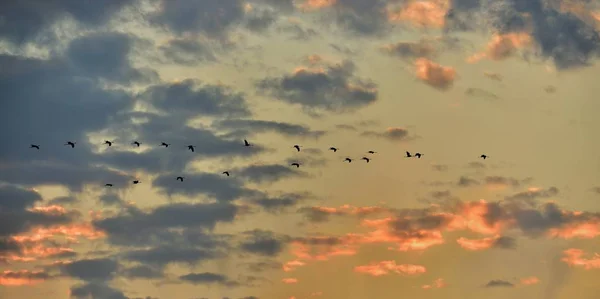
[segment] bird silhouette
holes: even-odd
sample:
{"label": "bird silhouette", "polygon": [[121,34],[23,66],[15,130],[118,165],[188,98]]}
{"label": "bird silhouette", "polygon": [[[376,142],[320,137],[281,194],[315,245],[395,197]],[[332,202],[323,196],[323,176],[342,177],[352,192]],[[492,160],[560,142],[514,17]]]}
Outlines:
{"label": "bird silhouette", "polygon": [[350,163],[352,162],[352,159],[347,157],[348,158],[345,158],[344,162],[347,161]]}
{"label": "bird silhouette", "polygon": [[134,180],[133,183],[133,184],[137,184],[142,183],[138,180]]}
{"label": "bird silhouette", "polygon": [[244,144],[246,147],[251,146],[253,145],[251,144],[245,139],[244,140]]}
{"label": "bird silhouette", "polygon": [[334,147],[331,147],[328,149],[334,152],[337,152],[338,149]]}
{"label": "bird silhouette", "polygon": [[362,160],[365,160],[368,164],[370,160],[370,159],[366,157],[362,157]]}
{"label": "bird silhouette", "polygon": [[179,176],[175,179],[178,180],[182,182],[183,182],[184,177],[180,176]]}
{"label": "bird silhouette", "polygon": [[298,169],[300,166],[300,164],[296,162],[295,163],[291,163],[291,166],[296,166]]}
{"label": "bird silhouette", "polygon": [[112,184],[108,183],[104,185],[107,187],[111,187],[114,185]]}
{"label": "bird silhouette", "polygon": [[300,150],[301,146],[299,145],[294,145],[293,147],[297,149],[298,153]]}
{"label": "bird silhouette", "polygon": [[415,156],[416,157],[420,159],[422,155],[423,156],[424,155],[420,153],[416,153]]}
{"label": "bird silhouette", "polygon": [[484,154],[483,153],[480,157],[485,160],[488,156]]}
{"label": "bird silhouette", "polygon": [[40,148],[40,146],[38,145],[32,144],[31,143],[30,148],[35,148],[39,150]]}
{"label": "bird silhouette", "polygon": [[411,153],[407,151],[406,152],[406,156],[404,157],[408,158],[412,157]]}
{"label": "bird silhouette", "polygon": [[367,152],[370,154],[375,154],[376,152],[371,150]]}
{"label": "bird silhouette", "polygon": [[137,141],[134,141],[130,144],[135,145],[138,147],[142,144],[141,143]]}
{"label": "bird silhouette", "polygon": [[231,174],[227,171],[225,171],[221,174],[224,174],[229,177],[230,175]]}
{"label": "bird silhouette", "polygon": [[65,143],[65,145],[68,145],[72,147],[73,149],[75,146],[76,142],[67,141],[69,142]]}
{"label": "bird silhouette", "polygon": [[113,145],[112,144],[113,142],[106,140],[105,140],[104,144],[107,144],[109,147]]}
{"label": "bird silhouette", "polygon": [[171,144],[168,144],[164,142],[163,142],[159,145],[162,146],[167,147]]}
{"label": "bird silhouette", "polygon": [[194,148],[196,147],[193,145],[188,145],[187,148],[193,152],[195,151]]}

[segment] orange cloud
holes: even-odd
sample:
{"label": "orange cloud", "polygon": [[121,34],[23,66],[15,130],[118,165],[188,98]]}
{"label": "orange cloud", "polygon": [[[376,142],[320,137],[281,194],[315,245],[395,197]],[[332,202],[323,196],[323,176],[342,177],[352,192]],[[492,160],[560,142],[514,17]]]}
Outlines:
{"label": "orange cloud", "polygon": [[304,0],[301,4],[297,5],[298,8],[304,11],[308,11],[330,7],[337,3],[337,0]]}
{"label": "orange cloud", "polygon": [[424,289],[441,288],[446,286],[446,284],[442,278],[438,278],[432,283],[434,284],[427,285],[423,285],[422,288]]}
{"label": "orange cloud", "polygon": [[562,258],[564,262],[572,266],[582,267],[587,270],[594,269],[600,269],[600,254],[595,253],[593,258],[584,258],[584,251],[580,249],[571,248],[564,251],[563,254],[566,256]]}
{"label": "orange cloud", "polygon": [[41,228],[43,227],[33,229],[26,234],[18,235],[11,237],[18,242],[36,242],[51,239],[57,236],[63,236],[68,240],[76,242],[78,238],[95,239],[104,237],[105,233],[96,229],[89,223],[80,223],[82,224],[59,225],[46,228]]}
{"label": "orange cloud", "polygon": [[362,266],[358,266],[354,268],[354,272],[367,274],[373,276],[378,276],[387,275],[393,272],[398,274],[415,275],[421,274],[426,272],[426,267],[419,265],[405,264],[397,265],[395,261],[392,260],[388,261],[375,262],[367,265]]}
{"label": "orange cloud", "polygon": [[294,278],[286,278],[282,279],[282,282],[286,284],[294,284],[298,282],[298,279]]}
{"label": "orange cloud", "polygon": [[437,28],[442,28],[445,24],[445,16],[449,8],[449,2],[446,0],[431,0],[429,1],[411,1],[399,9],[395,10],[391,8],[387,8],[387,17],[390,22],[408,22],[420,27]]}
{"label": "orange cloud", "polygon": [[493,60],[502,60],[512,56],[520,49],[531,46],[532,44],[532,39],[529,33],[523,32],[514,32],[516,33],[494,34],[487,46],[487,49],[483,52],[472,55],[466,61],[470,63],[474,63],[486,58]]}
{"label": "orange cloud", "polygon": [[0,274],[0,285],[9,286],[17,286],[32,285],[40,283],[49,278],[48,274],[42,271],[34,271],[23,270],[19,271],[5,271]]}
{"label": "orange cloud", "polygon": [[299,260],[294,260],[292,261],[286,262],[282,267],[285,272],[290,272],[294,270],[298,267],[300,267],[306,265],[306,263]]}
{"label": "orange cloud", "polygon": [[534,276],[530,277],[522,278],[520,281],[522,285],[531,285],[538,284],[540,282],[539,278],[538,278]]}
{"label": "orange cloud", "polygon": [[463,248],[465,249],[474,251],[487,249],[493,247],[497,241],[500,237],[501,236],[497,236],[493,237],[489,237],[481,239],[469,239],[462,237],[458,239],[457,238],[457,243]]}
{"label": "orange cloud", "polygon": [[[575,223],[566,225],[565,227],[552,229],[548,232],[551,237],[558,237],[566,239],[577,238],[582,238],[589,239],[594,238],[600,235],[600,220],[596,220],[585,223]],[[563,216],[567,216],[571,213],[564,211],[563,210]]]}
{"label": "orange cloud", "polygon": [[456,77],[456,72],[454,68],[450,67],[446,67],[433,62],[425,58],[419,58],[415,61],[416,73],[417,78],[421,80],[427,84],[438,89],[447,89],[451,87]]}

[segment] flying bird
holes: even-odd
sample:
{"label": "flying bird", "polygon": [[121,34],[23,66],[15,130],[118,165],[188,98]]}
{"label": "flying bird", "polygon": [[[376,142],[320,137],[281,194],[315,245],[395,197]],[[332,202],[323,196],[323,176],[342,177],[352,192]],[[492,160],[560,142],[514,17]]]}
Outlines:
{"label": "flying bird", "polygon": [[38,145],[32,144],[31,143],[30,148],[35,148],[39,150],[40,148],[40,146]]}
{"label": "flying bird", "polygon": [[194,152],[194,150],[195,146],[193,145],[188,145],[187,148],[193,152]]}
{"label": "flying bird", "polygon": [[138,147],[142,144],[141,143],[137,141],[135,141],[130,144],[135,145]]}
{"label": "flying bird", "polygon": [[297,149],[298,153],[300,150],[301,146],[299,145],[294,145],[293,147]]}
{"label": "flying bird", "polygon": [[244,140],[244,144],[246,147],[251,146],[253,145],[251,144],[245,139]]}
{"label": "flying bird", "polygon": [[485,160],[488,156],[484,154],[483,153],[480,157]]}
{"label": "flying bird", "polygon": [[112,184],[109,183],[105,184],[105,187],[111,187],[114,185]]}
{"label": "flying bird", "polygon": [[178,180],[182,182],[183,182],[184,177],[180,176],[179,176],[175,179]]}
{"label": "flying bird", "polygon": [[291,166],[296,166],[298,169],[300,166],[300,164],[296,162],[295,163],[291,163]]}
{"label": "flying bird", "polygon": [[138,180],[134,180],[133,183],[133,184],[137,184],[142,183]]}
{"label": "flying bird", "polygon": [[230,175],[231,174],[227,171],[225,171],[221,174],[224,174],[229,177]]}
{"label": "flying bird", "polygon": [[362,157],[362,160],[365,160],[368,164],[370,160],[370,159],[366,157]]}
{"label": "flying bird", "polygon": [[162,142],[160,146],[169,147],[167,146],[171,145],[164,142]]}
{"label": "flying bird", "polygon": [[68,145],[72,147],[73,149],[75,146],[76,142],[67,141],[69,142],[65,143],[65,145]]}
{"label": "flying bird", "polygon": [[374,154],[378,152],[376,152],[371,150],[367,152],[370,154]]}
{"label": "flying bird", "polygon": [[334,147],[331,147],[328,149],[334,152],[337,152],[338,149]]}
{"label": "flying bird", "polygon": [[345,158],[344,162],[347,161],[350,163],[352,162],[352,159],[350,158]]}
{"label": "flying bird", "polygon": [[107,144],[109,147],[112,146],[112,142],[107,140],[105,140],[104,144]]}
{"label": "flying bird", "polygon": [[419,153],[417,153],[416,152],[415,157],[420,158],[421,158],[422,155],[423,157],[423,154]]}
{"label": "flying bird", "polygon": [[407,151],[406,152],[406,156],[404,157],[408,158],[412,157],[411,153]]}

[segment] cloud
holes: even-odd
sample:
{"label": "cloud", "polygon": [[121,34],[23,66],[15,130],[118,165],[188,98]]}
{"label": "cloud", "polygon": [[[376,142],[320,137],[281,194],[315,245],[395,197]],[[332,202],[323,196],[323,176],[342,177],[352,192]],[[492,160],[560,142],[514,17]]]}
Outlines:
{"label": "cloud", "polygon": [[498,81],[502,81],[503,80],[503,76],[497,73],[491,72],[484,72],[484,75],[488,78],[492,80]]}
{"label": "cloud", "polygon": [[291,74],[280,77],[269,77],[257,82],[257,88],[271,96],[295,105],[300,105],[303,109],[331,112],[342,112],[353,111],[374,103],[378,97],[377,85],[371,82],[355,76],[355,64],[348,60],[344,60],[341,64],[329,65],[324,68],[315,69],[299,68]]}
{"label": "cloud", "polygon": [[571,266],[579,267],[583,268],[587,270],[594,269],[600,269],[600,255],[596,254],[591,258],[584,258],[585,253],[582,249],[570,248],[563,252],[564,257],[561,260]]}
{"label": "cloud", "polygon": [[513,287],[516,286],[512,283],[508,281],[502,280],[490,280],[485,286],[486,288],[505,287]]}
{"label": "cloud", "polygon": [[290,167],[282,165],[276,164],[266,164],[262,165],[252,165],[248,166],[232,171],[238,177],[240,177],[250,182],[257,183],[272,183],[283,179],[297,177],[307,177],[306,173]]}
{"label": "cloud", "polygon": [[473,251],[482,250],[492,248],[500,248],[511,249],[515,247],[515,240],[510,237],[494,236],[496,237],[489,237],[481,239],[469,239],[462,237],[456,240],[457,242],[462,248]]}
{"label": "cloud", "polygon": [[252,230],[244,233],[248,236],[246,241],[242,242],[240,246],[241,249],[247,252],[265,256],[275,256],[282,252],[285,244],[289,241],[289,238],[282,236],[278,236],[271,232],[262,230]]}
{"label": "cloud", "polygon": [[103,32],[101,33],[92,33],[75,39],[71,41],[66,51],[67,58],[76,73],[83,73],[87,76],[105,79],[111,82],[126,85],[132,82],[140,82],[147,83],[158,79],[158,75],[154,70],[146,69],[140,69],[133,67],[129,60],[129,55],[135,43],[138,39],[134,36],[116,32]]}
{"label": "cloud", "polygon": [[516,33],[494,34],[485,51],[477,54],[475,54],[468,58],[468,62],[474,63],[484,58],[497,61],[506,59],[516,54],[517,50],[530,47],[532,42],[531,36],[527,33],[523,32],[514,32]]}
{"label": "cloud", "polygon": [[283,278],[282,281],[283,283],[288,284],[294,284],[298,283],[298,279],[294,278]]}
{"label": "cloud", "polygon": [[43,271],[31,271],[27,270],[13,271],[7,271],[0,272],[0,286],[15,286],[32,285],[40,283],[52,277],[49,274]]}
{"label": "cloud", "polygon": [[406,22],[418,27],[425,28],[441,28],[445,26],[445,16],[449,8],[448,5],[449,1],[438,1],[434,0],[432,1],[408,1],[398,9],[394,9],[388,10],[388,19],[392,22]]}
{"label": "cloud", "polygon": [[283,122],[270,121],[253,119],[230,119],[226,120],[221,120],[214,123],[212,125],[219,129],[238,130],[234,135],[246,136],[252,134],[270,132],[275,132],[284,136],[298,138],[296,137],[305,138],[318,138],[324,136],[327,132],[320,130],[311,130],[308,126]]}
{"label": "cloud", "polygon": [[90,259],[80,260],[64,264],[62,267],[63,271],[68,275],[86,281],[103,281],[110,280],[116,273],[118,269],[118,264],[116,261],[109,259],[102,258],[100,259]]}
{"label": "cloud", "polygon": [[419,58],[415,61],[416,73],[416,77],[425,83],[435,88],[440,90],[444,90],[448,89],[452,86],[454,81],[456,77],[456,72],[454,68],[450,67],[443,66],[433,62],[425,58]]}
{"label": "cloud", "polygon": [[262,207],[266,211],[271,213],[275,213],[282,212],[288,208],[294,207],[302,201],[314,197],[311,193],[287,193],[286,194],[275,196],[261,196],[251,199],[251,202]]}
{"label": "cloud", "polygon": [[534,276],[530,276],[532,277],[521,278],[520,281],[520,283],[523,285],[534,285],[539,283],[540,281],[540,279]]}
{"label": "cloud", "polygon": [[466,187],[470,186],[479,185],[479,182],[476,180],[465,176],[461,176],[456,184],[461,187]]}
{"label": "cloud", "polygon": [[373,276],[378,276],[387,275],[393,273],[409,275],[416,275],[421,274],[426,272],[426,267],[419,265],[405,264],[397,265],[395,261],[392,260],[388,261],[375,262],[367,265],[361,266],[357,266],[354,268],[354,272],[367,274]]}
{"label": "cloud", "polygon": [[465,90],[465,94],[469,96],[476,97],[489,100],[494,100],[499,99],[499,96],[491,92],[478,88],[468,88]]}
{"label": "cloud", "polygon": [[140,265],[121,270],[121,274],[125,277],[131,279],[154,279],[163,278],[164,274],[161,270],[154,267],[149,266],[145,265]]}
{"label": "cloud", "polygon": [[219,284],[230,287],[235,287],[239,285],[239,283],[235,281],[230,280],[224,275],[207,272],[201,273],[190,273],[179,277],[181,280],[195,284]]}
{"label": "cloud", "polygon": [[444,279],[440,278],[439,278],[435,280],[433,284],[423,285],[422,288],[425,289],[442,288],[446,286]]}
{"label": "cloud", "polygon": [[92,297],[93,298],[122,299],[129,299],[121,291],[113,288],[109,286],[104,283],[99,283],[94,282],[73,286],[70,290],[70,297],[80,299],[88,298]]}
{"label": "cloud", "polygon": [[388,44],[381,49],[386,53],[390,55],[395,56],[402,58],[406,58],[415,59],[421,57],[428,58],[430,59],[435,57],[437,53],[436,48],[432,45],[431,41],[425,39],[421,39],[415,42],[398,42],[394,44]]}
{"label": "cloud", "polygon": [[361,133],[362,136],[366,136],[384,138],[393,141],[408,141],[417,138],[416,136],[410,136],[408,129],[397,127],[389,127],[384,132],[368,131]]}
{"label": "cloud", "polygon": [[214,62],[218,61],[215,50],[225,51],[231,48],[224,43],[212,42],[206,39],[202,39],[190,37],[183,37],[181,38],[173,38],[169,40],[164,44],[158,47],[161,53],[168,62],[179,64],[184,66],[195,65],[205,62]]}
{"label": "cloud", "polygon": [[510,186],[514,188],[521,186],[523,183],[527,183],[531,181],[532,180],[531,178],[527,178],[522,180],[519,180],[514,178],[499,176],[486,176],[484,179],[485,184],[492,187],[497,187],[504,188]]}
{"label": "cloud", "polygon": [[447,171],[449,167],[447,165],[437,164],[436,165],[432,165],[432,169],[436,171],[443,172]]}
{"label": "cloud", "polygon": [[16,44],[21,44],[44,37],[52,36],[55,33],[48,29],[67,16],[71,17],[79,24],[90,28],[99,27],[107,23],[115,13],[119,12],[124,7],[132,3],[132,0],[121,1],[113,3],[107,4],[97,2],[86,4],[78,1],[70,2],[63,2],[59,1],[48,4],[47,1],[39,0],[34,0],[27,3],[5,3],[0,10],[0,17],[7,26],[3,26],[0,30],[0,37]]}

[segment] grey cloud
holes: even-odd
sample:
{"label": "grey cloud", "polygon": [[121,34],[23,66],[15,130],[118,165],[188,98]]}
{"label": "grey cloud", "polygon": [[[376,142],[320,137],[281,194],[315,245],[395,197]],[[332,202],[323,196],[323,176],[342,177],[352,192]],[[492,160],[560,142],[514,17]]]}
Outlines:
{"label": "grey cloud", "polygon": [[236,177],[240,177],[250,182],[255,183],[272,183],[283,179],[297,177],[307,177],[307,174],[304,172],[291,167],[277,164],[266,164],[264,165],[253,165],[238,169],[232,170],[236,175]]}
{"label": "grey cloud", "polygon": [[430,58],[434,58],[437,54],[437,50],[431,41],[425,39],[421,39],[415,42],[399,42],[391,44],[384,46],[382,50],[386,53],[392,56],[396,56],[396,57],[413,59],[421,57]]}
{"label": "grey cloud", "polygon": [[214,62],[218,60],[213,49],[215,45],[206,41],[201,41],[197,39],[189,38],[175,38],[168,41],[165,45],[162,45],[158,48],[167,60],[167,61],[185,66],[196,65],[203,62]]}
{"label": "grey cloud", "polygon": [[112,205],[116,205],[118,206],[123,204],[123,201],[119,195],[111,193],[107,194],[104,194],[99,197],[98,200],[102,203],[109,206]]}
{"label": "grey cloud", "polygon": [[266,196],[259,197],[251,200],[253,203],[258,205],[268,212],[272,213],[276,213],[281,212],[288,208],[295,206],[302,201],[308,198],[312,198],[312,194],[302,193],[288,193],[274,197]]}
{"label": "grey cloud", "polygon": [[349,33],[355,34],[359,36],[380,36],[388,32],[390,28],[390,25],[387,20],[386,10],[387,0],[361,1],[363,0],[338,0],[333,6],[333,15],[335,21],[338,26],[344,29]]}
{"label": "grey cloud", "polygon": [[271,25],[275,23],[277,19],[277,14],[270,10],[263,9],[257,10],[252,12],[251,14],[247,16],[246,21],[245,27],[252,31],[258,32],[262,32],[268,29]]}
{"label": "grey cloud", "polygon": [[516,286],[512,283],[508,281],[502,280],[490,280],[485,286],[486,288],[497,287],[513,287]]}
{"label": "grey cloud", "polygon": [[262,272],[268,270],[278,270],[282,268],[282,263],[275,261],[267,260],[262,261],[245,263],[241,264],[241,266],[246,266],[249,271],[254,272]]}
{"label": "grey cloud", "polygon": [[62,265],[62,269],[67,275],[87,281],[106,281],[112,279],[118,269],[118,263],[111,259],[102,258],[98,259],[92,259],[80,260]]}
{"label": "grey cloud", "polygon": [[538,198],[548,198],[553,197],[559,194],[559,190],[555,187],[551,187],[547,189],[542,189],[531,191],[526,191],[517,193],[510,196],[506,197],[507,200],[518,200],[531,201]]}
{"label": "grey cloud", "polygon": [[483,169],[487,168],[486,164],[485,164],[481,162],[469,162],[467,165],[468,168],[479,169]]}
{"label": "grey cloud", "polygon": [[61,196],[52,199],[48,201],[49,204],[54,205],[70,205],[78,203],[79,201],[80,200],[75,197],[69,196]]}
{"label": "grey cloud", "polygon": [[177,34],[190,33],[202,33],[210,37],[219,38],[227,35],[228,30],[242,21],[244,14],[243,2],[239,0],[205,1],[167,0],[160,1],[160,10],[149,17],[150,22],[159,25],[163,25],[170,30]]}
{"label": "grey cloud", "polygon": [[366,131],[361,134],[361,136],[366,136],[383,138],[394,141],[407,140],[411,140],[417,137],[413,136],[410,136],[409,131],[403,128],[393,127],[395,128],[389,128],[386,130],[382,132],[372,131]]}
{"label": "grey cloud", "polygon": [[175,113],[180,116],[190,117],[205,116],[233,117],[238,116],[248,116],[251,114],[244,98],[243,94],[234,92],[231,88],[224,86],[220,86],[208,84],[202,84],[200,81],[189,79],[180,82],[159,84],[150,87],[139,95],[140,100],[150,103],[155,107],[164,112],[169,113]]}
{"label": "grey cloud", "polygon": [[215,283],[230,287],[235,287],[240,285],[238,282],[230,280],[227,276],[208,272],[201,273],[190,273],[179,277],[181,280],[195,284],[211,284]]}
{"label": "grey cloud", "polygon": [[146,82],[150,82],[159,78],[155,71],[148,69],[138,69],[133,67],[129,60],[129,54],[138,38],[131,35],[115,32],[102,32],[89,34],[75,39],[69,43],[66,55],[76,72],[81,72],[90,77],[96,77],[106,79],[112,82],[126,85],[131,82],[137,81]]}
{"label": "grey cloud", "polygon": [[495,94],[479,88],[468,88],[465,90],[465,94],[469,96],[485,99],[490,100],[495,100],[500,98]]}
{"label": "grey cloud", "polygon": [[225,120],[216,121],[213,126],[220,129],[237,130],[241,132],[234,135],[248,135],[251,133],[276,132],[286,136],[292,137],[315,138],[319,138],[326,134],[326,132],[321,130],[313,131],[308,126],[284,122],[250,119],[229,119]]}
{"label": "grey cloud", "polygon": [[339,124],[335,126],[337,129],[352,131],[356,131],[357,130],[356,127],[348,124]]}
{"label": "grey cloud", "polygon": [[[235,178],[229,177],[221,174],[203,173],[191,173],[187,174],[170,174],[160,175],[152,181],[152,186],[159,189],[159,191],[169,195],[178,195],[193,196],[202,194],[216,199],[220,201],[231,201],[245,197],[259,194],[259,192],[243,187],[243,183]],[[184,177],[184,181],[181,182],[174,179],[180,175]],[[263,178],[269,178],[269,176],[263,176]]]}
{"label": "grey cloud", "polygon": [[516,246],[516,241],[514,238],[506,236],[501,236],[494,241],[493,247],[497,248],[506,249],[514,249]]}
{"label": "grey cloud", "polygon": [[143,249],[130,251],[124,254],[123,257],[128,260],[156,266],[162,268],[171,263],[178,263],[195,264],[204,261],[221,257],[224,256],[218,252],[210,250],[194,248],[184,248],[165,245],[148,249]]}
{"label": "grey cloud", "polygon": [[479,185],[479,182],[476,180],[465,176],[461,176],[458,181],[457,184],[459,186],[464,187],[476,185]]}
{"label": "grey cloud", "polygon": [[15,211],[24,210],[27,208],[33,206],[37,202],[43,200],[40,194],[34,191],[21,188],[16,186],[8,185],[0,185],[0,211]]}
{"label": "grey cloud", "polygon": [[322,110],[330,112],[346,112],[353,111],[373,103],[377,100],[378,95],[377,86],[375,83],[359,78],[355,77],[355,64],[348,60],[344,60],[341,64],[327,66],[324,72],[318,71],[303,70],[281,77],[269,77],[262,80],[258,81],[256,85],[259,90],[280,100],[285,101],[291,104],[300,105],[307,112],[311,112],[315,110]]}
{"label": "grey cloud", "polygon": [[73,298],[80,299],[94,298],[117,299],[129,299],[123,293],[122,291],[113,288],[104,283],[100,283],[92,282],[93,283],[88,283],[71,287],[70,293]]}
{"label": "grey cloud", "polygon": [[304,41],[319,36],[319,33],[315,30],[311,28],[306,28],[300,24],[293,23],[283,24],[276,29],[280,32],[290,34],[292,39]]}
{"label": "grey cloud", "polygon": [[145,265],[136,266],[129,268],[125,269],[120,273],[124,276],[131,279],[154,279],[163,278],[164,274],[161,269],[159,269]]}
{"label": "grey cloud", "polygon": [[438,165],[432,165],[432,169],[436,171],[444,172],[448,170],[448,166],[446,165],[436,164]]}
{"label": "grey cloud", "polygon": [[26,2],[14,1],[7,1],[0,4],[0,17],[3,21],[3,26],[0,27],[0,37],[17,44],[22,44],[40,37],[41,33],[46,35],[50,34],[49,29],[56,22],[64,17],[71,16],[81,25],[92,27],[98,27],[107,23],[115,13],[119,12],[123,7],[135,2],[132,0],[116,1],[112,2],[94,1],[89,3],[76,0],[58,1],[30,0]]}
{"label": "grey cloud", "polygon": [[529,178],[528,178],[520,180],[514,178],[499,176],[486,176],[484,179],[485,183],[489,185],[503,185],[508,186],[517,187],[521,186],[521,184],[530,182],[533,179]]}
{"label": "grey cloud", "polygon": [[243,233],[248,236],[245,241],[240,244],[240,248],[245,251],[251,253],[266,256],[275,256],[282,252],[287,241],[289,241],[289,237],[283,236],[279,236],[270,231],[258,230],[254,230]]}

